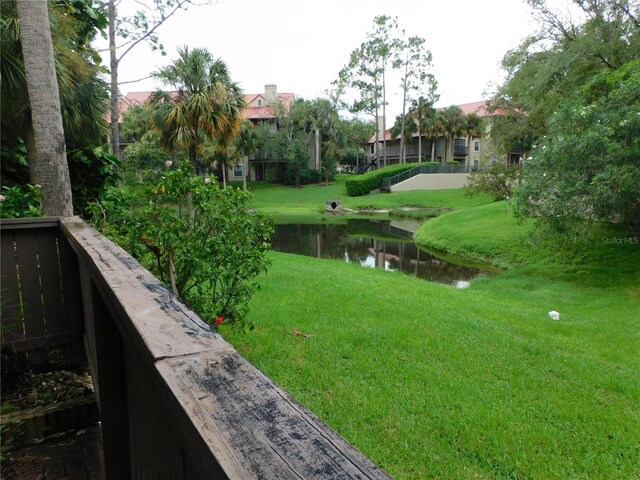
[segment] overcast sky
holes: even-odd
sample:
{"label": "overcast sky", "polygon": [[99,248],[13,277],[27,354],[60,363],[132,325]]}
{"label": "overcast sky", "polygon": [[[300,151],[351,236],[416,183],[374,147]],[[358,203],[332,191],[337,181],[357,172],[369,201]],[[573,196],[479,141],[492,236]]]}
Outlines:
{"label": "overcast sky", "polygon": [[[410,36],[416,35],[425,38],[427,47],[433,54],[432,72],[438,83],[439,107],[483,100],[488,86],[502,80],[499,64],[504,54],[534,30],[530,9],[522,0],[324,0],[317,2],[294,0],[219,0],[212,5],[191,7],[168,20],[158,31],[167,52],[165,58],[141,45],[125,56],[120,66],[119,80],[126,81],[144,77],[175,59],[177,46],[204,47],[227,63],[233,79],[239,83],[246,93],[263,93],[265,83],[276,83],[280,92],[291,92],[308,99],[323,96],[340,69],[348,62],[350,53],[364,42],[373,25],[374,16],[383,15],[398,16],[399,25]],[[390,88],[388,117],[392,118],[401,112],[401,95],[396,81]],[[121,93],[160,88],[152,79],[141,82],[121,85]],[[136,9],[136,0],[122,0],[120,10]]]}

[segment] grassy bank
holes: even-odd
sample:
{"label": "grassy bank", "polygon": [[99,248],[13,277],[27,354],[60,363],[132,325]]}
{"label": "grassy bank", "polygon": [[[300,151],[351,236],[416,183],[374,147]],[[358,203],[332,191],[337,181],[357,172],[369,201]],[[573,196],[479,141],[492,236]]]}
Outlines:
{"label": "grassy bank", "polygon": [[471,198],[466,197],[462,189],[435,191],[418,191],[371,195],[360,197],[349,197],[346,192],[345,180],[349,175],[338,175],[335,181],[326,186],[323,184],[302,186],[301,188],[285,187],[272,184],[261,183],[251,184],[249,188],[255,196],[252,206],[263,211],[272,213],[276,215],[306,215],[318,219],[325,215],[324,211],[327,200],[338,200],[342,202],[343,207],[356,210],[391,209],[395,207],[414,206],[428,206],[438,208],[466,208],[486,204],[491,201],[490,197],[483,195]]}
{"label": "grassy bank", "polygon": [[[425,224],[418,234],[418,240],[430,246],[493,261],[510,268],[502,275],[476,280],[470,289],[460,290],[406,276],[334,261],[272,253],[273,266],[261,279],[261,288],[252,302],[252,316],[258,327],[249,335],[222,332],[251,361],[397,479],[436,478],[634,478],[640,476],[640,313],[640,279],[632,273],[640,268],[640,249],[633,245],[613,245],[597,238],[589,253],[580,245],[551,248],[530,232],[531,224],[519,224],[505,211],[505,204],[467,205]],[[455,192],[429,192],[434,198],[442,194],[441,206],[450,206]],[[561,312],[561,321],[551,321],[546,313],[552,309]]]}

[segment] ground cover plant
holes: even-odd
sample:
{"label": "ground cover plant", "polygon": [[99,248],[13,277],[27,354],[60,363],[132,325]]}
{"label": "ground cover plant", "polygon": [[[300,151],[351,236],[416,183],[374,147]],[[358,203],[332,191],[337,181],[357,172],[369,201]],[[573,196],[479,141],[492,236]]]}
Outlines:
{"label": "ground cover plant", "polygon": [[[257,328],[247,336],[223,329],[223,333],[246,357],[395,478],[634,478],[640,475],[640,361],[638,323],[640,307],[640,252],[637,245],[612,241],[616,233],[606,229],[585,242],[546,243],[544,236],[534,233],[532,222],[520,222],[512,216],[506,202],[486,203],[473,206],[464,203],[455,211],[425,222],[415,238],[425,245],[494,261],[507,270],[500,275],[478,279],[467,289],[461,290],[394,273],[333,261],[270,252],[271,269],[260,278],[260,289],[251,302],[251,316]],[[428,192],[429,199],[442,195],[439,205],[452,206],[453,192]],[[368,201],[392,206],[395,194],[379,194]],[[547,314],[552,309],[560,312],[560,321],[552,321]]]}

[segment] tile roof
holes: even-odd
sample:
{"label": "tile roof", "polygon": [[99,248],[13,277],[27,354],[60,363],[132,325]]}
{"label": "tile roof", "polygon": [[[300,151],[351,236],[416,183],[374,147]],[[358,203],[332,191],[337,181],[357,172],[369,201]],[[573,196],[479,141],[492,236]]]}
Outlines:
{"label": "tile roof", "polygon": [[[124,96],[119,98],[120,116],[131,106],[136,104],[141,105],[148,101],[154,91],[140,91],[138,92],[129,92]],[[273,106],[265,106],[247,107],[242,114],[244,118],[256,120],[275,118],[275,110]],[[295,93],[277,93],[278,99],[284,106],[288,110],[295,99]],[[264,93],[244,94],[246,104],[250,105],[253,101],[259,97],[264,97]],[[110,112],[107,115],[107,121],[110,121]]]}

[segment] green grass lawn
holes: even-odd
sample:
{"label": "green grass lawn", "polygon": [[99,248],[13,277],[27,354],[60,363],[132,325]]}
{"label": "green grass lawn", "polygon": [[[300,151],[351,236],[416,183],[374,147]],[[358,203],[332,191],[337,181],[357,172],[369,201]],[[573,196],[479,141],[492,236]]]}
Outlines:
{"label": "green grass lawn", "polygon": [[391,209],[395,207],[410,206],[426,206],[442,208],[465,208],[485,204],[491,201],[489,196],[482,195],[471,198],[465,196],[463,189],[436,191],[424,191],[402,192],[390,194],[380,194],[357,197],[348,197],[344,183],[348,175],[338,175],[335,181],[326,186],[323,184],[302,186],[301,188],[285,187],[260,182],[248,185],[255,198],[252,207],[277,215],[307,215],[313,218],[318,219],[323,216],[327,200],[341,200],[343,207],[356,210],[361,209]]}
{"label": "green grass lawn", "polygon": [[[223,334],[253,363],[397,479],[444,478],[628,479],[640,477],[640,273],[640,248],[635,245],[611,245],[596,237],[586,244],[553,246],[532,232],[532,223],[517,223],[504,204],[464,198],[461,191],[419,192],[407,204],[459,208],[425,223],[415,238],[424,245],[494,262],[508,269],[503,274],[475,280],[470,288],[461,290],[402,275],[340,262],[271,252],[273,266],[260,280],[261,288],[251,302],[251,317],[257,326],[251,333],[243,334],[223,329]],[[296,194],[267,187],[256,193],[256,205],[269,188],[272,201]],[[393,194],[357,198],[361,201],[402,204]],[[560,321],[551,321],[547,314],[551,310],[560,311]],[[299,204],[310,206],[311,193]]]}

